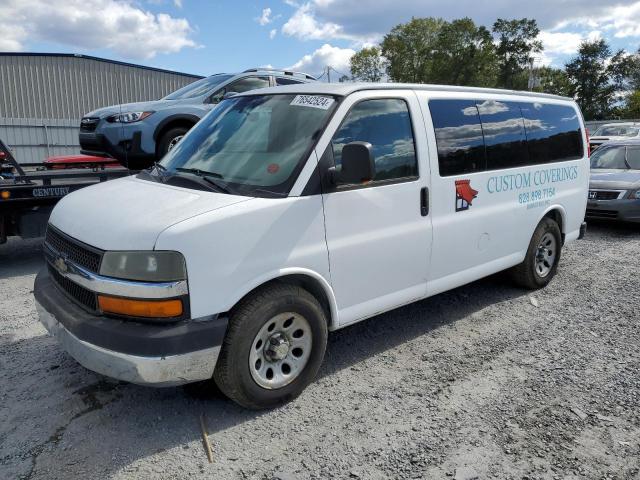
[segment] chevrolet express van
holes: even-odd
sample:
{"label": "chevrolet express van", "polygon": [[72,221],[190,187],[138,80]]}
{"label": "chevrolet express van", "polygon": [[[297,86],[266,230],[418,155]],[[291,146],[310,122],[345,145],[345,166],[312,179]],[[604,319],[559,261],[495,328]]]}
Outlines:
{"label": "chevrolet express van", "polygon": [[328,332],[509,268],[516,283],[530,289],[544,287],[555,275],[564,244],[582,237],[589,177],[585,129],[580,111],[572,99],[540,94],[471,88],[392,84],[306,84],[256,90],[224,100],[151,170],[81,190],[63,198],[52,213],[45,243],[46,269],[37,276],[34,291],[41,322],[79,363],[101,374],[139,384],[166,386],[212,379],[227,396],[249,409],[271,407],[296,397],[315,376],[324,356]]}

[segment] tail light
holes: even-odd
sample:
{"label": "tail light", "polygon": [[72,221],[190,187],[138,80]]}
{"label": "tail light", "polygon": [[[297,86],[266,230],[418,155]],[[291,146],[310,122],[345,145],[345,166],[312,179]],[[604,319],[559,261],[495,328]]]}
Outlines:
{"label": "tail light", "polygon": [[590,138],[590,134],[588,129],[586,129],[587,146],[588,156],[589,158],[591,155],[591,151]]}

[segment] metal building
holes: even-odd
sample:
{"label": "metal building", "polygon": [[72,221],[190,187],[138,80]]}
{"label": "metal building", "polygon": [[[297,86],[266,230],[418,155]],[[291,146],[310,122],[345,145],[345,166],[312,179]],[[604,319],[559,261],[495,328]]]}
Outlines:
{"label": "metal building", "polygon": [[40,163],[48,156],[79,153],[78,132],[80,119],[85,114],[97,108],[116,104],[158,99],[177,89],[202,77],[193,75],[83,55],[70,54],[18,53],[0,53],[0,136],[9,146],[19,163]]}

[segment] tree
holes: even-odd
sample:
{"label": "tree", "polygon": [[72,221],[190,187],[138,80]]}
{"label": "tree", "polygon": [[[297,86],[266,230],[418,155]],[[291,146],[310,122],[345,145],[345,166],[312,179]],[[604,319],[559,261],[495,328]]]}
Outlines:
{"label": "tree", "polygon": [[369,48],[364,48],[352,56],[350,60],[350,67],[353,77],[358,80],[368,82],[379,82],[383,77],[385,65],[381,55],[381,51],[379,47],[374,46]]}
{"label": "tree", "polygon": [[523,18],[519,20],[512,20],[498,19],[493,26],[493,32],[498,38],[498,44],[496,50],[498,66],[498,85],[505,88],[514,89],[527,89],[525,69],[533,62],[533,55],[542,51],[542,44],[537,38],[540,32],[535,20]]}
{"label": "tree", "polygon": [[381,54],[388,60],[387,73],[392,81],[401,82],[426,83],[431,82],[431,69],[440,31],[445,22],[441,19],[429,17],[430,18],[414,18],[408,23],[397,25],[385,36],[381,44]]}
{"label": "tree", "polygon": [[626,99],[624,107],[622,111],[622,117],[629,119],[640,119],[640,90],[636,90],[628,95]]}
{"label": "tree", "polygon": [[573,96],[574,90],[569,78],[563,69],[550,67],[543,67],[538,70],[537,75],[541,85],[533,90],[546,93],[564,96]]}
{"label": "tree", "polygon": [[615,104],[620,99],[617,92],[621,85],[621,80],[624,76],[623,72],[625,68],[622,64],[624,57],[621,51],[612,57],[610,48],[602,38],[594,41],[585,41],[581,43],[576,57],[566,65],[566,72],[569,79],[578,104],[587,120],[607,118],[613,112]]}
{"label": "tree", "polygon": [[476,26],[471,18],[464,18],[445,23],[441,27],[436,42],[430,79],[436,83],[452,85],[481,86],[489,87],[495,85],[496,77],[496,56],[491,34],[484,26]]}

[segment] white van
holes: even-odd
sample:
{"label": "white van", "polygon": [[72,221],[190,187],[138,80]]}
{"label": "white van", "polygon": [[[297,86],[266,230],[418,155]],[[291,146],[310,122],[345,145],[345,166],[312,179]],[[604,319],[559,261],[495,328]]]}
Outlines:
{"label": "white van", "polygon": [[90,370],[130,382],[163,386],[213,379],[229,398],[249,408],[271,407],[296,397],[316,375],[326,350],[327,332],[510,268],[517,283],[527,288],[544,287],[555,275],[563,244],[583,236],[589,176],[585,129],[580,111],[572,100],[554,96],[488,89],[396,84],[308,84],[258,90],[225,100],[193,128],[163,160],[149,171],[81,190],[65,197],[52,213],[45,243],[47,267],[36,279],[35,296],[41,321],[73,357]]}

